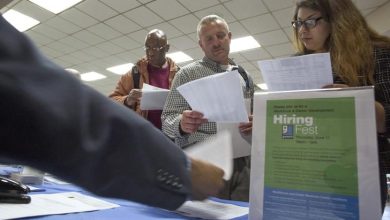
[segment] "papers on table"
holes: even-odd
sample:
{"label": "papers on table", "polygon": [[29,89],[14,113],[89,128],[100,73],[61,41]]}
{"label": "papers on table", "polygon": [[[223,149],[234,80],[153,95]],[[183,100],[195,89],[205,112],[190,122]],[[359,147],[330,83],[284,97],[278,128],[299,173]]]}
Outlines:
{"label": "papers on table", "polygon": [[261,70],[263,79],[267,85],[269,91],[305,90],[310,89],[319,89],[328,84],[333,84],[333,80],[330,57],[329,53],[318,53],[309,55],[299,56],[270,60],[258,61],[258,64]]}
{"label": "papers on table", "polygon": [[144,83],[143,85],[142,92],[140,107],[143,110],[159,110],[163,109],[169,90],[160,88]]}
{"label": "papers on table", "polygon": [[248,122],[248,115],[245,109],[244,98],[238,71],[234,71],[216,74],[189,82],[178,87],[177,89],[181,95],[185,98],[193,110],[203,113],[205,118],[206,118],[211,122]]}
{"label": "papers on table", "polygon": [[230,219],[238,217],[244,215],[248,214],[249,208],[230,204],[226,204],[214,201],[208,200],[204,201],[189,201],[185,202],[182,206],[177,209],[176,212],[183,215],[196,218],[207,219]]}
{"label": "papers on table", "polygon": [[228,132],[224,131],[211,137],[205,141],[196,144],[184,149],[184,150],[190,157],[197,158],[215,165],[219,167],[224,170],[224,179],[229,180],[232,174],[233,161],[232,150],[232,143],[231,136]]}
{"label": "papers on table", "polygon": [[107,209],[118,207],[118,205],[111,203],[89,196],[85,195],[75,192],[65,192],[67,193],[45,194],[37,194],[31,195],[31,204],[0,204],[0,219],[4,219],[19,218],[37,216],[57,214],[73,213]]}

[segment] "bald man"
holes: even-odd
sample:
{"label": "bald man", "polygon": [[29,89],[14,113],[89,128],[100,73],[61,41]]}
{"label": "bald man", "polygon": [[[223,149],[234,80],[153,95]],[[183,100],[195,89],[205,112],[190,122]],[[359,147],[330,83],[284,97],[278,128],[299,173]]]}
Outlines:
{"label": "bald man", "polygon": [[171,83],[175,75],[179,68],[166,54],[169,50],[169,46],[166,35],[162,30],[154,29],[148,33],[145,39],[145,45],[144,49],[146,53],[146,56],[140,59],[132,69],[120,78],[115,89],[109,96],[110,98],[119,102],[131,109],[135,111],[153,124],[159,129],[161,130],[161,116],[162,110],[156,110],[142,111],[140,108],[140,99],[142,95],[141,90],[144,82],[156,87],[167,89],[171,88]]}

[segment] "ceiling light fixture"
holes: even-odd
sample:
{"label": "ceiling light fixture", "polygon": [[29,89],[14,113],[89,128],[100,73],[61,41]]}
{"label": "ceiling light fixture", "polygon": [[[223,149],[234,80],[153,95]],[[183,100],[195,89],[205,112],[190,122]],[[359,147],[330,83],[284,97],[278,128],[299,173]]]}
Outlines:
{"label": "ceiling light fixture", "polygon": [[13,26],[18,30],[21,32],[23,32],[40,23],[39,21],[31,17],[21,13],[15,10],[11,9],[9,10],[3,14],[3,17]]}
{"label": "ceiling light fixture", "polygon": [[134,65],[133,63],[125,63],[127,64],[123,64],[115,66],[110,67],[106,69],[106,70],[119,75],[123,75],[129,71]]}
{"label": "ceiling light fixture", "polygon": [[93,72],[89,72],[81,74],[81,79],[84,81],[94,81],[99,80],[105,78],[106,78],[106,76],[102,74],[95,72],[91,71]]}
{"label": "ceiling light fixture", "polygon": [[171,54],[167,54],[165,55],[171,58],[171,59],[175,61],[175,63],[181,63],[189,61],[192,61],[193,59],[193,58],[184,53],[180,51],[179,52],[169,53]]}
{"label": "ceiling light fixture", "polygon": [[246,36],[248,37],[243,37],[231,40],[230,51],[231,53],[238,52],[251,49],[258,48],[262,46],[251,36]]}
{"label": "ceiling light fixture", "polygon": [[83,0],[28,0],[35,4],[53,13],[57,14],[69,8]]}

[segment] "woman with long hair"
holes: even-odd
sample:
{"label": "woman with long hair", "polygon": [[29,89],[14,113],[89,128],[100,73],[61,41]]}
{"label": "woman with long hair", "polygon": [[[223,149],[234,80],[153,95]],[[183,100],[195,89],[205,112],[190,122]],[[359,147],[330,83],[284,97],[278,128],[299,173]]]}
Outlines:
{"label": "woman with long hair", "polygon": [[298,54],[302,55],[315,53],[330,52],[334,82],[335,83],[326,87],[350,87],[375,85],[375,101],[376,120],[379,144],[379,155],[381,176],[382,200],[384,205],[387,193],[386,173],[390,173],[390,149],[386,133],[390,133],[390,38],[385,36],[380,35],[368,26],[367,22],[351,0],[298,0],[292,22],[294,37],[294,41]]}

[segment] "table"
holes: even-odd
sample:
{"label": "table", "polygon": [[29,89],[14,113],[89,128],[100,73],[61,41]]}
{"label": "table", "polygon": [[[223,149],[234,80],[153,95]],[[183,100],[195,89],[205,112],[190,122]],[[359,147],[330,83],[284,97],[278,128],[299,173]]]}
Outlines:
{"label": "table", "polygon": [[[70,219],[75,220],[82,219],[86,220],[99,219],[117,219],[140,220],[163,219],[167,220],[182,219],[191,219],[195,220],[195,218],[186,217],[169,211],[144,205],[126,200],[116,199],[97,197],[97,198],[120,205],[120,207],[112,209],[103,210],[88,212],[66,214],[45,216],[26,218],[29,219],[60,220],[68,220]],[[71,184],[61,184],[63,185],[55,184],[44,184],[44,185],[36,187],[43,188],[47,191],[43,192],[33,192],[30,194],[47,193],[75,192],[91,195],[92,194],[78,187]],[[217,199],[213,198],[213,200],[236,205],[248,207],[250,205],[245,202],[232,201]],[[234,219],[235,220],[247,220],[249,215],[245,215]]]}

